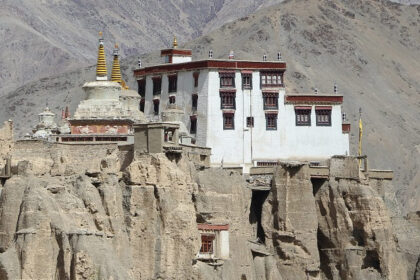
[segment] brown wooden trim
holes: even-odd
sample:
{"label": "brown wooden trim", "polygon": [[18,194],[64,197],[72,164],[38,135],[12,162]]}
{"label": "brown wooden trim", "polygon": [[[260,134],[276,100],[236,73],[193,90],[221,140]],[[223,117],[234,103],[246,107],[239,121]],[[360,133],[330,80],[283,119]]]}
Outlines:
{"label": "brown wooden trim", "polygon": [[286,62],[268,62],[246,61],[232,61],[210,60],[202,60],[200,61],[195,61],[182,63],[168,64],[157,65],[134,70],[134,76],[138,77],[146,75],[155,75],[169,72],[178,71],[198,70],[199,69],[214,68],[224,70],[248,69],[267,70],[276,70],[284,72],[286,69]]}
{"label": "brown wooden trim", "polygon": [[315,110],[332,110],[332,106],[315,106]]}
{"label": "brown wooden trim", "polygon": [[319,95],[286,95],[285,98],[285,103],[335,103],[339,104],[343,103],[343,96]]}
{"label": "brown wooden trim", "polygon": [[350,133],[351,127],[352,126],[348,123],[343,123],[342,126],[342,133]]}
{"label": "brown wooden trim", "polygon": [[192,50],[184,49],[163,49],[165,50],[161,50],[161,56],[170,55],[179,55],[192,56]]}
{"label": "brown wooden trim", "polygon": [[197,228],[200,230],[227,230],[229,229],[229,225],[228,224],[222,225],[205,224],[197,224]]}
{"label": "brown wooden trim", "polygon": [[295,106],[294,109],[297,110],[312,110],[312,107],[310,106]]}

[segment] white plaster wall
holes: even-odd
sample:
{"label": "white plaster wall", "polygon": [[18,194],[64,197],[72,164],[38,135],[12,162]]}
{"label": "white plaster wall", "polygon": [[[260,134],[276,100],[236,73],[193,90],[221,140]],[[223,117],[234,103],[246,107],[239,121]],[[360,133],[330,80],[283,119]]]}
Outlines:
{"label": "white plaster wall", "polygon": [[[240,71],[236,71],[235,77],[236,95],[236,108],[234,118],[235,130],[223,130],[223,112],[220,106],[220,82],[218,69],[200,70],[198,87],[194,88],[193,71],[184,71],[178,72],[176,99],[176,105],[185,111],[183,121],[189,131],[190,127],[190,117],[193,113],[192,108],[192,93],[198,93],[197,124],[196,144],[212,148],[212,154],[210,159],[212,166],[220,166],[222,162],[224,166],[240,166],[248,167],[256,161],[286,159],[303,160],[318,160],[327,158],[333,155],[344,155],[349,153],[349,139],[348,134],[342,134],[341,122],[341,105],[334,105],[332,111],[332,123],[331,127],[316,126],[315,106],[312,106],[311,127],[296,126],[294,105],[284,105],[284,98],[285,92],[282,88],[279,93],[279,102],[277,125],[277,130],[266,130],[266,122],[262,92],[260,88],[260,82],[259,71],[253,71],[253,90],[242,90],[242,80]],[[152,92],[153,86],[151,76],[146,76],[146,92],[145,115],[153,118],[153,96]],[[168,79],[166,73],[162,77],[162,93],[160,97],[160,111],[165,110],[168,103]],[[246,119],[249,115],[254,117],[254,128],[246,128]]]}
{"label": "white plaster wall", "polygon": [[223,112],[221,108],[220,93],[219,94],[220,85],[219,72],[214,70],[209,72],[209,81],[207,119],[208,123],[206,145],[207,146],[212,148],[212,153],[210,161],[213,166],[220,166],[222,162],[224,166],[237,165],[243,162],[244,138],[244,127],[243,96],[241,88],[241,75],[238,70],[235,75],[236,95],[236,108],[234,118],[234,130],[223,130]]}
{"label": "white plaster wall", "polygon": [[220,256],[217,256],[223,259],[228,259],[229,257],[229,231],[225,230],[223,230],[219,232]]}
{"label": "white plaster wall", "polygon": [[189,62],[193,59],[192,58],[191,56],[173,56],[172,59],[172,63],[178,63]]}

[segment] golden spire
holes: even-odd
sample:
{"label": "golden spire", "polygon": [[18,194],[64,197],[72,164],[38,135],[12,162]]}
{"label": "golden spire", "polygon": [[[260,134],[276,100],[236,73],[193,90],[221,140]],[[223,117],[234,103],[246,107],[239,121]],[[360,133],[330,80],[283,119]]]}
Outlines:
{"label": "golden spire", "polygon": [[178,47],[178,45],[177,41],[176,36],[174,36],[173,43],[173,47],[174,49]]}
{"label": "golden spire", "polygon": [[112,68],[111,81],[117,82],[121,84],[122,83],[122,79],[119,60],[118,56],[119,56],[118,50],[119,52],[118,46],[116,43],[115,46],[113,54],[114,56]]}
{"label": "golden spire", "polygon": [[98,56],[97,63],[97,67],[96,72],[97,80],[107,80],[107,71],[105,54],[103,41],[102,32],[99,32],[99,37],[100,35],[99,42]]}

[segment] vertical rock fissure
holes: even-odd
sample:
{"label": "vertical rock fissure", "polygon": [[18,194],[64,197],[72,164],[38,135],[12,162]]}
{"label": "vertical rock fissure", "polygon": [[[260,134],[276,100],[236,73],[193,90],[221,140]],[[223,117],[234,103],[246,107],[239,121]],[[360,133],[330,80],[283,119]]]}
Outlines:
{"label": "vertical rock fissure", "polygon": [[262,208],[265,201],[268,196],[269,192],[270,191],[260,191],[254,190],[252,193],[252,197],[251,202],[249,218],[250,223],[252,224],[256,223],[256,236],[257,238],[260,242],[265,244],[265,233],[264,228],[263,228],[261,219],[262,217]]}

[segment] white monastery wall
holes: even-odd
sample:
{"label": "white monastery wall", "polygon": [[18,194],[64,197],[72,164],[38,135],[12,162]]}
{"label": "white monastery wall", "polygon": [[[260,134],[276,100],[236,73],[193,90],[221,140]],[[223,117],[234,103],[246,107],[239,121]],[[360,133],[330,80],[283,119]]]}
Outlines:
{"label": "white monastery wall", "polygon": [[[294,104],[284,104],[285,89],[280,89],[278,103],[277,130],[267,130],[263,96],[260,86],[260,71],[253,71],[252,78],[252,89],[242,89],[242,74],[238,69],[235,74],[236,106],[234,117],[234,130],[223,130],[223,111],[221,107],[219,69],[210,69],[208,70],[200,70],[198,87],[194,87],[193,71],[183,71],[177,72],[176,106],[184,111],[183,121],[189,131],[191,126],[190,115],[197,114],[197,125],[196,144],[212,148],[211,162],[212,166],[220,166],[223,161],[223,166],[240,166],[248,167],[254,165],[254,161],[289,160],[318,160],[325,159],[333,155],[342,155],[349,154],[349,135],[342,133],[341,105],[332,105],[331,126],[316,126],[315,104],[311,106],[311,126],[296,126]],[[145,114],[153,119],[158,119],[153,113],[153,85],[152,76],[148,75],[146,79],[146,91]],[[162,81],[159,112],[165,110],[169,102],[167,74],[162,74]],[[195,113],[192,109],[192,93],[198,93],[198,107]],[[246,118],[254,116],[254,127],[249,129],[246,125]]]}
{"label": "white monastery wall", "polygon": [[212,149],[211,163],[214,165],[220,165],[223,160],[223,166],[236,165],[243,162],[243,120],[243,112],[242,91],[239,86],[241,83],[240,73],[238,71],[235,76],[236,94],[236,108],[234,118],[234,130],[223,130],[223,112],[221,108],[220,94],[219,92],[220,86],[219,73],[217,69],[216,71],[209,71],[209,86],[208,109],[208,122],[209,124],[207,136],[206,146],[211,147]]}

